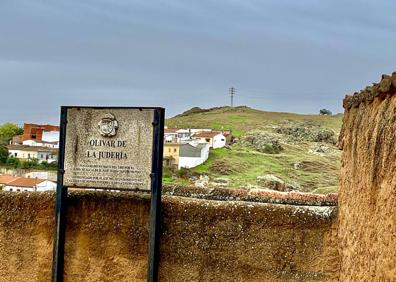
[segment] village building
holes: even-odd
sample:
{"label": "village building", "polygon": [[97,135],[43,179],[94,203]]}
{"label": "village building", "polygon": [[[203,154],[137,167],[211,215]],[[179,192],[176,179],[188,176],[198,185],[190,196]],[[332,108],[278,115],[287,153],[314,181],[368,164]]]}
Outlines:
{"label": "village building", "polygon": [[216,149],[217,148],[221,148],[225,146],[226,144],[226,138],[221,132],[217,132],[214,131],[210,132],[201,132],[194,135],[191,137],[194,139],[200,140],[201,143],[205,142],[209,143],[210,148]]}
{"label": "village building", "polygon": [[173,129],[165,128],[164,131],[164,141],[168,143],[176,143],[177,141],[177,135],[178,137],[177,129]]}
{"label": "village building", "polygon": [[1,190],[9,183],[17,179],[18,178],[10,175],[2,175],[4,174],[0,175],[0,188]]}
{"label": "village building", "polygon": [[189,142],[191,143],[181,144],[180,146],[180,150],[178,168],[192,168],[197,166],[203,163],[208,159],[209,155],[209,147],[210,147],[208,143],[201,143]]}
{"label": "village building", "polygon": [[198,133],[207,132],[212,132],[212,129],[195,129],[191,128],[185,129],[165,128],[164,131],[164,138],[165,142],[172,142],[176,143],[185,142],[191,140],[193,135]]}
{"label": "village building", "polygon": [[35,178],[25,178],[19,177],[14,180],[6,184],[4,188],[3,189],[4,191],[17,192],[28,191],[32,192],[35,191],[39,192],[46,191],[54,191],[56,188],[56,183],[48,180]]}
{"label": "village building", "polygon": [[17,135],[13,137],[12,138],[9,143],[11,145],[22,145],[22,135]]}
{"label": "village building", "polygon": [[28,160],[37,159],[40,163],[44,161],[51,163],[57,161],[58,151],[57,149],[39,146],[17,145],[8,145],[7,147],[9,154],[9,155],[21,160]]}
{"label": "village building", "polygon": [[191,129],[179,129],[175,132],[177,132],[177,142],[181,142],[190,140],[191,138]]}
{"label": "village building", "polygon": [[199,165],[203,163],[208,159],[209,155],[209,144],[205,142],[206,143],[201,143],[197,140],[190,140],[180,143],[164,143],[164,166],[169,167],[175,169],[188,168],[192,168]]}
{"label": "village building", "polygon": [[166,142],[164,143],[163,158],[164,162],[164,166],[176,169],[180,168],[179,167],[179,163],[180,143],[175,143]]}
{"label": "village building", "polygon": [[57,141],[59,140],[59,136],[60,126],[48,125],[31,124],[25,123],[24,126],[24,132],[21,138],[22,142],[28,140],[32,140],[43,141],[52,142]]}
{"label": "village building", "polygon": [[40,140],[42,141],[30,140],[26,140],[22,142],[22,145],[24,145],[36,147],[44,147],[58,149],[59,147],[59,142],[57,141],[46,141]]}

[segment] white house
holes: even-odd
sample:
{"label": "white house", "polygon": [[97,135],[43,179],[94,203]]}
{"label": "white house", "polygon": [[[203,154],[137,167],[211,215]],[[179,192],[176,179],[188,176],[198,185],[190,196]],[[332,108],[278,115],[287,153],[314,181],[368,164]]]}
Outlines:
{"label": "white house", "polygon": [[177,142],[177,138],[178,132],[177,134],[177,129],[165,128],[164,131],[164,141],[168,143],[175,143]]}
{"label": "white house", "polygon": [[192,129],[194,128],[190,129],[190,131],[192,135],[203,132],[211,132],[214,130],[210,129]]}
{"label": "white house", "polygon": [[58,141],[48,142],[50,141],[42,141],[30,140],[26,140],[22,142],[22,145],[30,146],[35,147],[40,147],[55,148],[55,149],[59,148],[59,144]]}
{"label": "white house", "polygon": [[50,163],[57,161],[58,149],[51,148],[38,146],[18,145],[8,145],[7,148],[10,156],[12,156],[16,158],[24,160],[37,159],[41,162],[46,161]]}
{"label": "white house", "polygon": [[208,142],[210,147],[215,149],[224,147],[226,144],[226,138],[221,132],[217,132],[214,131],[210,132],[201,132],[193,135],[192,138],[200,140],[200,142]]}
{"label": "white house", "polygon": [[177,142],[181,142],[186,141],[191,139],[191,129],[179,129],[175,132],[177,132]]}
{"label": "white house", "polygon": [[203,163],[208,159],[209,155],[209,144],[207,143],[201,143],[192,142],[188,143],[182,144],[180,146],[178,169],[182,168],[192,168],[197,166]]}
{"label": "white house", "polygon": [[36,191],[40,192],[45,191],[55,191],[57,183],[47,180],[35,178],[25,178],[19,177],[16,179],[6,184],[3,190],[13,192],[31,191]]}

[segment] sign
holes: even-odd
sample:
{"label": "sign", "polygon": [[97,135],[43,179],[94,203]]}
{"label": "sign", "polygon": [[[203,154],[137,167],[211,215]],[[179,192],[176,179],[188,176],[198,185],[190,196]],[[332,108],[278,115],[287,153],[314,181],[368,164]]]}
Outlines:
{"label": "sign", "polygon": [[65,232],[66,228],[67,195],[69,187],[78,188],[85,188],[127,190],[146,190],[151,192],[149,247],[147,277],[148,282],[158,281],[159,249],[159,230],[162,177],[164,122],[165,110],[161,108],[151,108],[141,107],[137,108],[119,107],[61,107],[61,126],[59,148],[55,213],[55,224],[52,271],[52,282],[63,282]]}
{"label": "sign", "polygon": [[67,115],[65,154],[65,164],[64,185],[69,187],[119,189],[141,189],[150,190],[153,140],[153,129],[154,109],[106,109],[84,108],[69,108]]}

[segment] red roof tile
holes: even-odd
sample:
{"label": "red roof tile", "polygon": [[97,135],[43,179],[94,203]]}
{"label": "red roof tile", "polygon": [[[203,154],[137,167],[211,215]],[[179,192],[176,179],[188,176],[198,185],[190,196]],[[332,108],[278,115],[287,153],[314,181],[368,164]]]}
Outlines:
{"label": "red roof tile", "polygon": [[47,180],[42,179],[34,178],[33,178],[18,178],[13,181],[12,181],[7,184],[8,186],[25,187],[33,187]]}
{"label": "red roof tile", "polygon": [[165,131],[163,132],[168,133],[176,133],[178,129],[168,128],[167,128],[163,130]]}
{"label": "red roof tile", "polygon": [[8,183],[13,181],[17,179],[18,178],[10,175],[0,175],[0,184],[8,184]]}
{"label": "red roof tile", "polygon": [[212,138],[222,133],[220,132],[200,132],[202,133],[198,133],[193,136],[193,137],[204,138]]}

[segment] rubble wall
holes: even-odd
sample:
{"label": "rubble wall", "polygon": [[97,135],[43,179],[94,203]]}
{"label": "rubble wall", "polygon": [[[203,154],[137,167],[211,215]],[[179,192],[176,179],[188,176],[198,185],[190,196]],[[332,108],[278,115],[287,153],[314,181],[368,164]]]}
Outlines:
{"label": "rubble wall", "polygon": [[343,126],[339,141],[340,147],[343,151],[339,197],[339,247],[341,259],[340,276],[340,281],[396,281],[396,121],[396,72],[391,76],[383,76],[381,81],[352,96],[347,96],[344,101],[345,113]]}
{"label": "rubble wall", "polygon": [[[160,281],[338,281],[339,260],[337,245],[337,206],[301,206],[243,201],[223,201],[171,196],[164,196],[161,242]],[[146,281],[148,235],[149,195],[136,193],[84,192],[71,192],[69,200],[65,255],[65,281]],[[52,248],[54,193],[20,193],[0,192],[0,256],[2,260],[0,267],[0,281],[50,281]]]}

